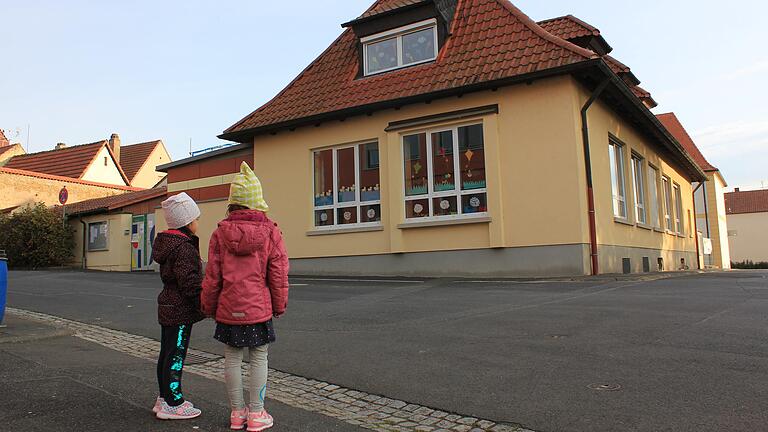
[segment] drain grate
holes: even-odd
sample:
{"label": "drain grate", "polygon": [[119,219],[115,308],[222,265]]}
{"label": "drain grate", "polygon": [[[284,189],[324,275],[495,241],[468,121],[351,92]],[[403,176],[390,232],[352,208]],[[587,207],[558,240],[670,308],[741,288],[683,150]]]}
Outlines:
{"label": "drain grate", "polygon": [[187,365],[198,365],[203,364],[222,359],[223,357],[213,354],[206,353],[197,351],[198,352],[188,352],[184,362],[186,366]]}
{"label": "drain grate", "polygon": [[596,384],[591,384],[587,386],[589,389],[597,391],[618,391],[622,388],[620,384],[612,383],[613,384],[599,383],[594,383]]}

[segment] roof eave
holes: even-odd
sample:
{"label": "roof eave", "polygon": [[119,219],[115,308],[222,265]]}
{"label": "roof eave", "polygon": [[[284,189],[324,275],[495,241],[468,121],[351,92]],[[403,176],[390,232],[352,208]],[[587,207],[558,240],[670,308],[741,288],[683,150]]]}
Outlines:
{"label": "roof eave", "polygon": [[422,6],[425,4],[430,2],[432,0],[425,0],[412,4],[403,6],[376,14],[369,16],[361,18],[359,17],[353,20],[341,24],[341,28],[349,28],[359,24],[367,22],[398,13]]}
{"label": "roof eave", "polygon": [[[167,173],[169,169],[174,168],[207,159],[213,157],[246,149],[248,149],[250,143],[243,142],[243,143],[217,150],[186,158],[180,160],[157,166],[155,171]],[[233,139],[228,141],[234,141]]]}
{"label": "roof eave", "polygon": [[427,101],[502,87],[570,73],[591,67],[602,60],[596,58],[555,68],[547,69],[504,79],[490,81],[423,94],[352,107],[327,113],[323,113],[268,125],[261,126],[233,132],[224,133],[218,136],[220,139],[242,143],[248,143],[258,135],[276,132],[280,130],[290,129],[350,117]]}

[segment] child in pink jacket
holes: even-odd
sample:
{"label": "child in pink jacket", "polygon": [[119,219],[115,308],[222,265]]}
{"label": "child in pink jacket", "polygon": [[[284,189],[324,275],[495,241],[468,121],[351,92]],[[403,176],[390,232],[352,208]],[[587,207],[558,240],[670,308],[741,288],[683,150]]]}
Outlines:
{"label": "child in pink jacket", "polygon": [[[266,215],[268,207],[263,199],[260,182],[244,161],[231,186],[227,218],[220,223],[210,239],[208,260],[201,298],[202,312],[214,317],[217,323],[214,338],[225,344],[225,380],[231,407],[231,428],[238,430],[246,426],[249,432],[261,431],[272,427],[273,419],[264,409],[268,367],[267,360],[268,344],[276,340],[272,318],[281,316],[286,310],[289,286],[288,280],[289,262],[280,230]],[[248,349],[250,359],[250,402],[247,407],[244,401],[241,369],[244,352]]]}

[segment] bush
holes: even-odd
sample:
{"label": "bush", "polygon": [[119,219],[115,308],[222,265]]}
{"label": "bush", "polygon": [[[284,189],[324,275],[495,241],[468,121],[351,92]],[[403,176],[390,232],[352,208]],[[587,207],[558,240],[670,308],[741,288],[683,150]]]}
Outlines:
{"label": "bush", "polygon": [[74,240],[74,232],[69,224],[63,224],[62,215],[40,203],[36,205],[27,207],[9,216],[0,216],[0,249],[5,249],[8,256],[8,266],[14,268],[28,268],[33,269],[60,266],[70,263],[73,256]]}
{"label": "bush", "polygon": [[741,262],[731,262],[731,268],[736,269],[768,269],[768,262],[754,262],[750,260],[748,260]]}

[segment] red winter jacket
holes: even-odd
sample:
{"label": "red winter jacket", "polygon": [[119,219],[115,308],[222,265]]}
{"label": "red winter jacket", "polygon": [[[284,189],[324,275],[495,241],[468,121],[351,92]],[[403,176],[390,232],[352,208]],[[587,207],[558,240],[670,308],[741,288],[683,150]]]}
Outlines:
{"label": "red winter jacket", "polygon": [[245,325],[265,322],[271,319],[273,314],[279,315],[285,312],[287,305],[289,286],[288,278],[289,262],[282,235],[278,227],[263,212],[252,210],[233,211],[226,220],[221,221],[212,235],[209,246],[209,257],[201,297],[202,310],[206,315],[214,317],[217,322],[235,325]]}

